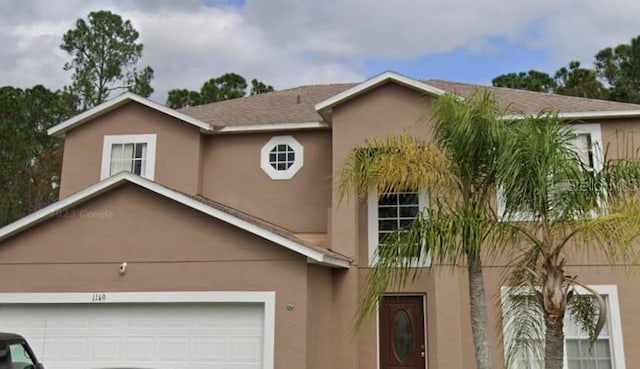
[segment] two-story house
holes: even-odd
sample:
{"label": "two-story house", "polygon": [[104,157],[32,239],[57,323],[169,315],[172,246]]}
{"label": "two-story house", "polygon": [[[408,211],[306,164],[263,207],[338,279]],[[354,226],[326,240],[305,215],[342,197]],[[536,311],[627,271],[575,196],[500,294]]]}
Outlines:
{"label": "two-story house", "polygon": [[[341,198],[332,181],[348,153],[367,139],[401,131],[429,138],[429,109],[433,98],[448,92],[468,97],[476,88],[488,88],[508,114],[533,114],[550,109],[581,123],[575,126],[588,136],[591,150],[611,146],[610,153],[621,156],[640,142],[621,142],[619,133],[640,129],[640,105],[629,104],[433,80],[422,81],[387,72],[361,83],[305,86],[175,111],[128,92],[50,129],[49,134],[65,139],[59,201],[0,229],[0,330],[24,334],[49,369],[95,368],[121,366],[170,368],[357,369],[469,369],[475,366],[468,311],[466,268],[436,273],[428,271],[403,291],[390,293],[376,314],[354,333],[353,321],[370,262],[381,234],[405,219],[398,209],[425,207],[425,199],[419,192],[359,202]],[[606,294],[610,312],[598,358],[599,368],[625,369],[625,363],[640,362],[640,299],[635,298],[638,277],[621,266],[610,266],[596,257],[572,267],[583,279]],[[492,327],[498,327],[500,282],[503,264],[488,261],[485,265]],[[492,333],[497,364],[503,362],[499,328]],[[583,337],[567,335],[568,347],[577,345]],[[388,217],[377,219],[383,206]],[[575,349],[571,355],[590,355]]]}

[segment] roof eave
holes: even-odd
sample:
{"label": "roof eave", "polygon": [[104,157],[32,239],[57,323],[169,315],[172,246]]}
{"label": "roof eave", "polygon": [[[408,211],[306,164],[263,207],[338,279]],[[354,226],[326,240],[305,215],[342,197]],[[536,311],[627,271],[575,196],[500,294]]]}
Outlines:
{"label": "roof eave", "polygon": [[351,262],[349,260],[326,255],[320,260],[313,259],[311,258],[307,258],[307,262],[313,264],[317,264],[334,268],[347,269],[351,266]]}
{"label": "roof eave", "polygon": [[216,127],[213,131],[206,132],[209,134],[231,134],[244,133],[267,132],[295,130],[325,129],[331,127],[325,122],[321,122],[307,122],[285,123],[256,124],[233,126],[226,126],[224,125]]}
{"label": "roof eave", "polygon": [[[564,119],[604,119],[627,118],[640,117],[640,110],[621,110],[616,111],[612,110],[613,111],[594,111],[572,112],[563,112],[557,113],[558,117]],[[517,120],[532,116],[532,114],[508,114],[501,117],[506,120]],[[553,112],[549,113],[553,115]]]}
{"label": "roof eave", "polygon": [[47,134],[58,137],[64,137],[66,132],[91,120],[128,103],[133,101],[150,108],[185,122],[199,128],[203,132],[209,132],[213,130],[210,124],[206,123],[187,115],[130,92],[127,92],[103,103],[52,127],[47,130]]}

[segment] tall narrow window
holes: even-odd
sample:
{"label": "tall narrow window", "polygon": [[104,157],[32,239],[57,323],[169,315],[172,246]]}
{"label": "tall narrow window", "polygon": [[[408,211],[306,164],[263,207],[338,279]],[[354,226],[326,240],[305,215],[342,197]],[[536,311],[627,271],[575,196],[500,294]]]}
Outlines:
{"label": "tall narrow window", "polygon": [[155,144],[156,134],[149,135],[133,135],[111,136],[105,136],[103,144],[103,157],[101,175],[101,179],[103,179],[124,171],[139,175],[146,178],[153,180],[154,176],[155,152]]}
{"label": "tall narrow window", "polygon": [[577,133],[575,140],[575,145],[577,152],[585,166],[587,166],[592,171],[594,170],[595,166],[593,141],[592,140],[591,133]]}

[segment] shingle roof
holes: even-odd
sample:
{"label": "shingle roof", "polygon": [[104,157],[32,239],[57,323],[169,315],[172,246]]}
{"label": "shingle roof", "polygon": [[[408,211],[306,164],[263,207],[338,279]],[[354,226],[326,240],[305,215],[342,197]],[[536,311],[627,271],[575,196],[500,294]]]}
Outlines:
{"label": "shingle roof", "polygon": [[[218,127],[267,124],[320,122],[324,120],[315,110],[314,106],[318,103],[357,85],[359,83],[341,83],[339,84],[313,85],[304,86],[236,99],[180,109],[179,112]],[[491,91],[501,108],[510,114],[535,114],[542,111],[556,111],[562,113],[579,112],[624,111],[640,111],[640,105],[551,94],[504,88],[486,86],[432,79],[420,81],[435,87],[465,97],[469,96],[479,89]]]}
{"label": "shingle roof", "polygon": [[333,258],[347,262],[351,262],[350,258],[327,248],[320,247],[299,237],[294,233],[275,224],[240,211],[236,209],[199,195],[190,195],[183,193],[184,195],[204,204],[242,219],[253,224],[270,231],[297,243],[303,244],[307,247],[332,257]]}
{"label": "shingle roof", "polygon": [[313,85],[299,87],[262,94],[180,109],[180,112],[218,127],[225,126],[236,126],[258,124],[293,123],[322,122],[323,118],[315,111],[314,106],[317,102],[321,101],[341,92],[355,85],[353,82],[343,84]]}
{"label": "shingle roof", "polygon": [[566,96],[500,87],[484,86],[462,83],[440,80],[426,80],[424,82],[452,93],[467,97],[474,93],[478,88],[491,91],[501,108],[509,113],[520,114],[535,114],[547,110],[556,111],[560,113],[577,112],[610,111],[640,110],[640,105],[603,100],[591,99],[570,96]]}

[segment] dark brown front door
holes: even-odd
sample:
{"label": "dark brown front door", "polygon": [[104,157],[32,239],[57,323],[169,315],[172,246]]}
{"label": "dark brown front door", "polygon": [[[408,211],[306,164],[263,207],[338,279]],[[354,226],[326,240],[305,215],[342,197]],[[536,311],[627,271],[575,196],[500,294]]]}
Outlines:
{"label": "dark brown front door", "polygon": [[381,302],[379,309],[379,319],[380,369],[425,369],[425,332],[423,300],[423,296],[385,296]]}

